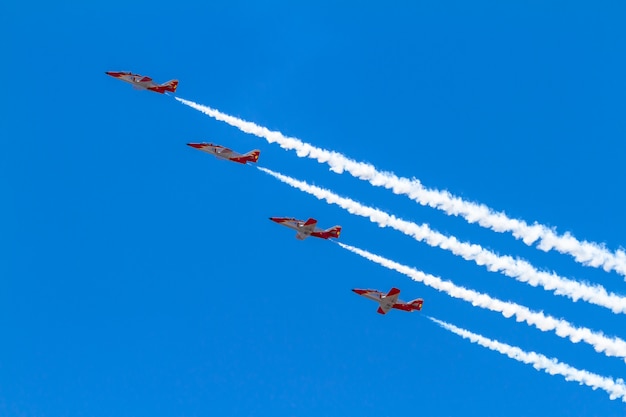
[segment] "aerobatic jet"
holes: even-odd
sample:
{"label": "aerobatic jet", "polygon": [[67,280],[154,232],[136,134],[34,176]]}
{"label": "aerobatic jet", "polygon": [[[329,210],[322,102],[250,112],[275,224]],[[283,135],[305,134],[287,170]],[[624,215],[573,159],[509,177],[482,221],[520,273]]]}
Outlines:
{"label": "aerobatic jet", "polygon": [[222,159],[240,163],[245,165],[247,162],[256,163],[260,154],[260,150],[254,150],[244,154],[240,154],[230,149],[220,145],[203,142],[204,143],[188,143],[187,145],[194,148],[213,155],[219,159]]}
{"label": "aerobatic jet", "polygon": [[129,72],[106,72],[106,74],[113,77],[132,84],[135,89],[148,90],[159,93],[164,94],[166,91],[174,93],[176,91],[178,84],[178,80],[171,80],[162,84],[157,84],[149,77]]}
{"label": "aerobatic jet", "polygon": [[297,231],[296,238],[300,240],[303,240],[310,236],[326,239],[333,238],[339,238],[341,230],[341,226],[334,226],[328,229],[324,230],[316,227],[317,223],[317,219],[310,218],[305,221],[293,218],[281,217],[270,217],[269,219],[279,224],[295,230]]}
{"label": "aerobatic jet", "polygon": [[386,294],[377,290],[361,289],[353,289],[352,291],[364,297],[377,302],[380,304],[378,308],[377,312],[381,314],[386,314],[391,309],[397,309],[409,312],[418,311],[422,309],[423,299],[416,299],[407,303],[397,299],[400,292],[400,290],[396,288],[391,288],[391,290]]}

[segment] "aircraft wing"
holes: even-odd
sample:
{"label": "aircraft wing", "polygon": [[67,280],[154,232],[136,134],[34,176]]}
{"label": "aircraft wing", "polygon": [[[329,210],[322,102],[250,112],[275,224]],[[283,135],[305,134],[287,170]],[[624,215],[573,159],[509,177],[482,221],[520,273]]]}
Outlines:
{"label": "aircraft wing", "polygon": [[379,301],[380,305],[377,311],[380,314],[386,314],[389,310],[393,308],[396,303],[397,303],[400,290],[396,288],[392,288],[387,294],[381,297]]}
{"label": "aircraft wing", "polygon": [[386,302],[390,303],[392,305],[396,303],[398,299],[399,293],[400,295],[400,290],[396,288],[392,288],[383,298],[384,298]]}
{"label": "aircraft wing", "polygon": [[382,304],[378,307],[377,311],[379,314],[383,314],[383,315],[387,313],[392,307],[388,305],[384,305]]}
{"label": "aircraft wing", "polygon": [[213,145],[215,152],[216,153],[223,157],[228,158],[235,156],[235,157],[240,155],[230,149],[220,145]]}
{"label": "aircraft wing", "polygon": [[297,230],[296,238],[299,240],[303,240],[310,236],[314,232],[316,228],[317,220],[310,217],[305,223],[299,222],[298,221],[296,230]]}
{"label": "aircraft wing", "polygon": [[154,85],[152,78],[148,77],[149,76],[144,76],[137,74],[130,74],[131,80],[138,83],[153,83]]}
{"label": "aircraft wing", "polygon": [[300,228],[304,233],[308,233],[309,234],[315,230],[317,222],[317,220],[312,218],[309,218]]}

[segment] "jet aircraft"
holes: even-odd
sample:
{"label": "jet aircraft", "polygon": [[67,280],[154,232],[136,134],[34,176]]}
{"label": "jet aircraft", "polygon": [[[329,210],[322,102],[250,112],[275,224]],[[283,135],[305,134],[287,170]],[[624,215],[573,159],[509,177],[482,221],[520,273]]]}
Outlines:
{"label": "jet aircraft", "polygon": [[386,295],[378,290],[360,289],[353,289],[352,291],[364,297],[377,302],[380,304],[378,308],[377,312],[381,314],[385,314],[392,308],[410,312],[422,310],[423,299],[416,299],[407,303],[397,299],[400,292],[400,290],[396,288],[392,288]]}
{"label": "jet aircraft", "polygon": [[116,72],[110,71],[105,74],[132,84],[135,89],[148,90],[159,93],[164,94],[166,91],[174,93],[176,91],[178,84],[178,80],[171,80],[162,84],[157,84],[149,77],[129,72]]}
{"label": "jet aircraft", "polygon": [[187,145],[194,148],[208,153],[213,155],[219,159],[222,159],[240,163],[245,165],[247,162],[256,163],[260,154],[260,150],[254,150],[244,154],[240,154],[230,149],[220,145],[203,142],[204,143],[188,143]]}
{"label": "jet aircraft", "polygon": [[270,217],[269,219],[277,223],[297,231],[296,238],[300,240],[303,240],[310,236],[326,239],[333,238],[339,238],[341,230],[341,226],[334,226],[328,229],[324,230],[316,227],[317,223],[317,219],[310,218],[306,221],[300,220],[294,218],[280,217]]}

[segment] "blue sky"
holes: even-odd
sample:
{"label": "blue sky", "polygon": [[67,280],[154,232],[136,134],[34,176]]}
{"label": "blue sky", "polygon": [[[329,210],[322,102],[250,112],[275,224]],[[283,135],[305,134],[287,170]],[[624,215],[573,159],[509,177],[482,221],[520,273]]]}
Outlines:
{"label": "blue sky", "polygon": [[[536,221],[615,250],[626,244],[623,199],[626,75],[624,5],[616,1],[592,6],[586,2],[400,2],[391,5],[344,2],[228,2],[32,3],[10,0],[0,5],[0,33],[4,41],[0,191],[4,195],[0,266],[0,416],[317,416],[322,415],[619,416],[626,411],[624,403],[596,390],[542,372],[457,337],[424,318],[429,316],[604,376],[626,377],[623,361],[452,298],[318,239],[296,240],[293,232],[268,221],[268,216],[316,217],[322,227],[342,224],[341,241],[485,293],[624,339],[624,316],[534,288],[350,214],[281,183],[250,166],[224,162],[185,146],[186,142],[211,141],[242,151],[261,148],[260,165],[332,190],[337,193],[500,253],[525,258],[538,268],[626,294],[623,276],[576,264],[569,256],[537,250],[511,238],[433,210],[307,159],[217,121],[166,96],[140,91],[104,75],[104,71],[131,70],[161,81],[180,79],[177,95],[395,173],[532,222]],[[375,305],[349,291],[354,287],[385,289],[400,287],[403,299],[425,298],[423,312],[377,315]]]}

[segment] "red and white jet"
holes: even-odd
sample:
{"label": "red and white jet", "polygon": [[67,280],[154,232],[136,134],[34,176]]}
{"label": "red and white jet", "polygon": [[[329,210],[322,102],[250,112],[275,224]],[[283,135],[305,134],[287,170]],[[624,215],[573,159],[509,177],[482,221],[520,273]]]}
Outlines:
{"label": "red and white jet", "polygon": [[392,308],[410,312],[422,310],[423,299],[416,299],[407,303],[397,299],[400,292],[400,290],[396,288],[392,288],[387,294],[385,294],[377,290],[361,289],[353,289],[352,291],[371,300],[377,301],[380,305],[377,312],[381,314],[385,314]]}
{"label": "red and white jet", "polygon": [[134,88],[137,89],[148,90],[163,94],[167,91],[173,93],[176,91],[178,84],[178,80],[171,80],[162,84],[157,84],[149,77],[131,73],[131,72],[112,72],[105,72],[108,75],[126,82],[133,84]]}
{"label": "red and white jet", "polygon": [[213,155],[219,159],[222,159],[240,163],[245,165],[247,162],[256,163],[260,154],[260,150],[253,150],[243,155],[223,146],[204,142],[202,143],[188,143],[187,145],[194,148],[208,153]]}
{"label": "red and white jet", "polygon": [[270,217],[269,219],[277,223],[297,231],[296,238],[300,240],[303,240],[310,236],[326,239],[333,238],[339,238],[341,230],[341,226],[334,226],[326,230],[320,229],[316,227],[317,223],[317,219],[310,218],[306,221],[299,220],[294,218],[280,217]]}

